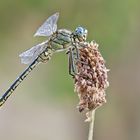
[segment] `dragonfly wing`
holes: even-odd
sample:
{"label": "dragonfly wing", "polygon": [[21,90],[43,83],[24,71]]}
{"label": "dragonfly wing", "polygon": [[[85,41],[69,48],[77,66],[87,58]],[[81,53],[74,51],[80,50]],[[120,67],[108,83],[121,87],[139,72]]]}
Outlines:
{"label": "dragonfly wing", "polygon": [[32,48],[20,54],[19,56],[21,59],[21,63],[28,64],[32,63],[38,56],[39,55],[47,48],[45,46],[47,42],[43,42],[43,43],[33,46]]}
{"label": "dragonfly wing", "polygon": [[57,29],[57,22],[59,15],[59,13],[56,13],[54,14],[47,19],[39,28],[34,35],[35,36],[49,36],[53,34]]}

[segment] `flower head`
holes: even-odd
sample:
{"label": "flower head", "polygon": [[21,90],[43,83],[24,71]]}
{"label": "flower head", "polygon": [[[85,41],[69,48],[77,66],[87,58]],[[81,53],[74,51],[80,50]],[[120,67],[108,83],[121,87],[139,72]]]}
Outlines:
{"label": "flower head", "polygon": [[85,43],[85,46],[79,49],[80,56],[80,60],[76,62],[77,72],[77,73],[74,78],[75,80],[75,92],[77,92],[80,100],[78,107],[79,111],[81,112],[85,110],[90,111],[95,109],[107,101],[106,100],[105,95],[106,97],[105,91],[106,89],[109,85],[109,83],[107,79],[107,74],[108,70],[105,66],[105,62],[101,54],[98,49],[98,44],[94,42],[90,42],[92,43]]}

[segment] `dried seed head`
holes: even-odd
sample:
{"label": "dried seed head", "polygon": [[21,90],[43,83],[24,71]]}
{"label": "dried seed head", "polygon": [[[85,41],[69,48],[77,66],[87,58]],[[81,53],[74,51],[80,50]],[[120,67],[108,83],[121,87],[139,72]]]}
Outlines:
{"label": "dried seed head", "polygon": [[77,92],[80,100],[78,107],[79,111],[81,112],[85,110],[90,111],[100,106],[104,103],[106,102],[105,95],[106,97],[105,90],[109,85],[109,83],[107,79],[107,74],[108,70],[105,66],[105,62],[101,54],[98,49],[98,44],[94,42],[90,42],[92,43],[85,43],[85,46],[79,49],[80,53],[80,61],[77,61],[76,64],[77,69],[77,73],[74,78],[75,80],[75,92]]}

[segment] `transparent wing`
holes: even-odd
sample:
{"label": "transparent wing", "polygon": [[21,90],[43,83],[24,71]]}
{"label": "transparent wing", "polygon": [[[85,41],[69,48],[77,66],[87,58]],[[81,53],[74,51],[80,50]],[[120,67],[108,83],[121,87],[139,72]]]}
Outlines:
{"label": "transparent wing", "polygon": [[57,29],[57,22],[59,15],[59,13],[56,13],[54,14],[47,19],[39,28],[34,35],[35,36],[49,36],[53,34]]}
{"label": "transparent wing", "polygon": [[38,56],[39,55],[47,48],[45,46],[47,42],[42,42],[44,43],[39,44],[24,52],[19,55],[19,56],[21,59],[21,63],[28,64],[32,63]]}

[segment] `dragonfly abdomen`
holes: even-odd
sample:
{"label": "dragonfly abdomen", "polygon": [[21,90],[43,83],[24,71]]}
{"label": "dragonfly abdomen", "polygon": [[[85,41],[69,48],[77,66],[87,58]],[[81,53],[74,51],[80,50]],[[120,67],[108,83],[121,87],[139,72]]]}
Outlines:
{"label": "dragonfly abdomen", "polygon": [[27,76],[37,65],[39,62],[48,62],[46,61],[50,60],[52,53],[51,49],[47,49],[39,55],[25,70],[15,81],[10,87],[3,95],[0,99],[0,106],[1,106],[5,103],[8,98],[14,91],[19,85]]}
{"label": "dragonfly abdomen", "polygon": [[27,76],[37,65],[39,63],[38,58],[36,59],[31,63],[29,67],[28,66],[26,70],[25,68],[25,70],[16,80],[4,94],[0,99],[0,106],[2,106],[8,98],[14,91],[18,86]]}

